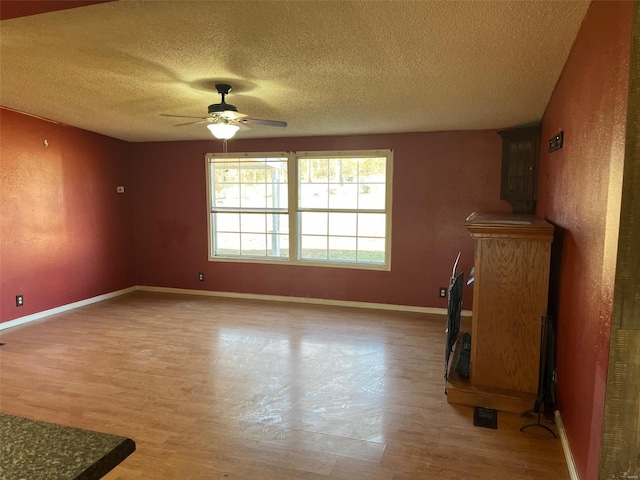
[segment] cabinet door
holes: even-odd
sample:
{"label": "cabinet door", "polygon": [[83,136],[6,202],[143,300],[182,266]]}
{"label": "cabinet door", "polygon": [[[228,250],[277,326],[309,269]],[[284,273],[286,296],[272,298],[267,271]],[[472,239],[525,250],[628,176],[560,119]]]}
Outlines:
{"label": "cabinet door", "polygon": [[532,393],[537,392],[540,339],[540,318],[546,314],[549,268],[550,243],[506,238],[490,238],[476,241],[478,248],[475,265],[476,273],[474,289],[472,340],[472,361],[471,380],[476,385]]}
{"label": "cabinet door", "polygon": [[537,169],[539,153],[539,143],[540,139],[539,128],[516,129],[498,132],[503,138],[502,172],[501,185],[501,199],[505,200],[513,205],[514,213],[534,213],[537,194]]}

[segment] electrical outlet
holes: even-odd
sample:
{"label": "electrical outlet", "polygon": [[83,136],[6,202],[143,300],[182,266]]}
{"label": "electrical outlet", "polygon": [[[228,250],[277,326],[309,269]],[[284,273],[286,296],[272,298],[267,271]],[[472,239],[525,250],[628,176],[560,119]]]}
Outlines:
{"label": "electrical outlet", "polygon": [[446,298],[447,292],[447,291],[446,287],[440,287],[439,290],[439,297],[442,298]]}
{"label": "electrical outlet", "polygon": [[204,280],[204,272],[203,274],[202,272],[198,274],[198,278],[200,282],[203,282]]}
{"label": "electrical outlet", "polygon": [[16,306],[19,307],[23,306],[24,304],[23,296],[21,293],[20,295],[16,295]]}

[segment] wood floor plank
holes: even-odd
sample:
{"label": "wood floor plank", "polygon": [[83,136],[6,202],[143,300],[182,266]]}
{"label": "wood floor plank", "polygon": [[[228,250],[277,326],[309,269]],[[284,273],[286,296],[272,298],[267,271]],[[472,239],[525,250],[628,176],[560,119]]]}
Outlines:
{"label": "wood floor plank", "polygon": [[447,404],[443,388],[444,317],[412,313],[137,292],[1,332],[0,365],[0,411],[11,414],[129,437],[136,441],[137,451],[107,475],[106,479],[342,479],[347,480],[463,479],[560,479],[569,477],[560,442],[543,431],[520,432],[518,427],[527,422],[516,415],[500,413],[497,431],[472,426],[472,408]]}

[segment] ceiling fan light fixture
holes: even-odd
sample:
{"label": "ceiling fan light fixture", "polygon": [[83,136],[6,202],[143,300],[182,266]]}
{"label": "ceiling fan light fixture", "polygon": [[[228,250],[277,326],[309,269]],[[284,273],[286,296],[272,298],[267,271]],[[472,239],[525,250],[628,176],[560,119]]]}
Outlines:
{"label": "ceiling fan light fixture", "polygon": [[237,125],[230,124],[226,121],[222,121],[224,122],[211,123],[206,126],[216,138],[222,140],[226,140],[230,139],[235,135],[239,128]]}

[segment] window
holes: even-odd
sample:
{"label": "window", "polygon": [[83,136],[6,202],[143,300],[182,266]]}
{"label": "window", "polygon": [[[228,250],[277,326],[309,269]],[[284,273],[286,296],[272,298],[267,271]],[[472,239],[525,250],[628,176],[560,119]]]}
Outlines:
{"label": "window", "polygon": [[287,156],[257,157],[248,156],[243,158],[211,158],[209,173],[211,209],[210,228],[212,240],[212,257],[222,257],[289,258],[289,246],[288,175],[288,160]]}
{"label": "window", "polygon": [[275,154],[232,154],[228,156],[207,154],[210,251],[210,260],[218,259],[261,262],[265,261],[348,267],[390,269],[391,195],[392,152],[388,150],[348,152],[291,152]]}

